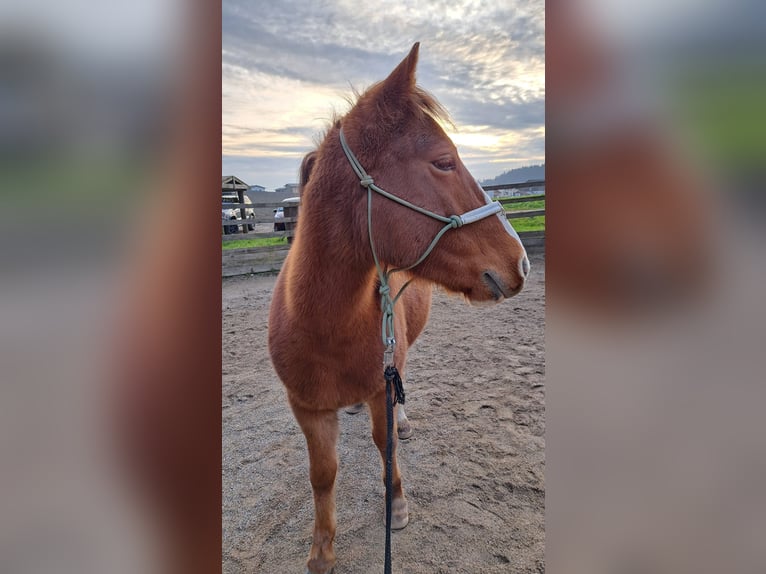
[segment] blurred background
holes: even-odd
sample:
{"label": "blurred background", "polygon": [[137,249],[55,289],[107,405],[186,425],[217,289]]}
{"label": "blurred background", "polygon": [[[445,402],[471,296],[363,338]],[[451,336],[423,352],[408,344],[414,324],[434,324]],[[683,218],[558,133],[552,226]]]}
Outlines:
{"label": "blurred background", "polygon": [[220,174],[220,5],[170,0],[119,2],[33,0],[0,4],[0,373],[0,572],[210,572],[220,567],[220,383],[218,250],[212,247],[206,260],[205,245],[217,245],[219,200],[204,190],[217,187]]}
{"label": "blurred background", "polygon": [[548,171],[546,365],[546,560],[551,572],[583,573],[634,572],[761,572],[766,566],[766,507],[760,488],[766,470],[763,419],[759,413],[766,397],[762,356],[766,312],[761,302],[764,280],[764,141],[765,113],[764,4],[755,2],[683,1],[633,3],[581,0],[546,4],[546,155]]}

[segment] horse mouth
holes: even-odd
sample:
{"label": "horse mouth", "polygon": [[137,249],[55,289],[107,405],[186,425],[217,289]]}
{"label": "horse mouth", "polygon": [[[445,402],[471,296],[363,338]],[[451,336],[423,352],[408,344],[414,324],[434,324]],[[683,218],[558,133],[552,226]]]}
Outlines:
{"label": "horse mouth", "polygon": [[495,301],[499,301],[505,298],[510,298],[519,292],[522,288],[511,289],[492,271],[485,271],[483,274],[484,281],[492,294]]}

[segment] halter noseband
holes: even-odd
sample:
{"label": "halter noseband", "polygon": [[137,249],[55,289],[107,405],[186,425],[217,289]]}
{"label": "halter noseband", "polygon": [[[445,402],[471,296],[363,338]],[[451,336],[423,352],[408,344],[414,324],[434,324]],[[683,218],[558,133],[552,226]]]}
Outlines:
{"label": "halter noseband", "polygon": [[[411,203],[384,190],[375,184],[373,179],[364,169],[349,147],[341,128],[339,132],[341,146],[354,171],[360,180],[360,185],[367,189],[368,203],[367,216],[368,232],[371,249],[380,282],[381,307],[383,312],[382,329],[382,339],[385,347],[384,366],[393,366],[394,334],[394,306],[411,280],[407,281],[393,299],[390,292],[389,279],[393,273],[412,269],[424,261],[432,251],[443,235],[450,229],[455,229],[503,212],[503,206],[498,202],[493,202],[484,191],[487,204],[460,215],[452,215],[448,217],[435,213]],[[374,244],[372,230],[372,191],[415,211],[444,223],[444,227],[438,232],[425,251],[412,265],[385,271],[380,264]],[[519,236],[501,215],[507,230],[521,243]]]}

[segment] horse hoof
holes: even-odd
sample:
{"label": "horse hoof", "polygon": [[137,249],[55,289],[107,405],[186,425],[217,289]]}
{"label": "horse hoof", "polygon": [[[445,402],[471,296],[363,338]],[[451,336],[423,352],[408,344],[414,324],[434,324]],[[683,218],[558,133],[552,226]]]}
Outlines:
{"label": "horse hoof", "polygon": [[409,522],[409,518],[407,514],[402,517],[398,518],[392,516],[392,522],[391,526],[392,530],[402,530],[407,526]]}
{"label": "horse hoof", "polygon": [[[332,567],[328,570],[327,570],[321,574],[333,574],[334,572],[334,567]],[[315,574],[311,572],[309,572],[311,571],[307,569],[306,572],[306,574]]]}
{"label": "horse hoof", "polygon": [[364,409],[364,404],[362,403],[358,403],[347,407],[343,410],[348,414],[356,414],[360,412]]}
{"label": "horse hoof", "polygon": [[400,530],[406,527],[409,521],[408,509],[408,505],[406,500],[402,498],[392,500],[392,515],[391,526],[392,530]]}
{"label": "horse hoof", "polygon": [[397,430],[398,438],[402,440],[406,440],[412,436],[413,432],[412,426],[410,424],[408,420],[404,422],[399,424]]}

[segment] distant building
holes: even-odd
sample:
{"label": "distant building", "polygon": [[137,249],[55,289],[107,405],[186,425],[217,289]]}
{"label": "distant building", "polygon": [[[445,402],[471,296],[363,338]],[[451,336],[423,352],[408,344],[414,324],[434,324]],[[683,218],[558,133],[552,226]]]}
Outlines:
{"label": "distant building", "polygon": [[275,190],[275,192],[280,193],[288,193],[298,197],[299,191],[299,184],[295,183],[289,183],[284,186]]}
{"label": "distant building", "polygon": [[508,184],[507,188],[488,190],[489,195],[494,199],[498,199],[503,198],[545,194],[545,181],[531,180],[524,183],[523,187],[519,187],[519,184]]}
{"label": "distant building", "polygon": [[249,187],[249,192],[265,192],[266,190],[267,189],[263,186],[257,185],[253,185]]}
{"label": "distant building", "polygon": [[533,182],[529,182],[535,185],[530,185],[519,190],[519,195],[536,195],[545,194],[545,181],[535,181]]}

